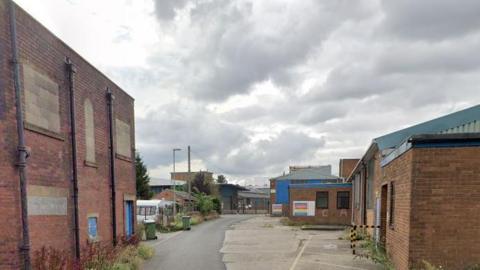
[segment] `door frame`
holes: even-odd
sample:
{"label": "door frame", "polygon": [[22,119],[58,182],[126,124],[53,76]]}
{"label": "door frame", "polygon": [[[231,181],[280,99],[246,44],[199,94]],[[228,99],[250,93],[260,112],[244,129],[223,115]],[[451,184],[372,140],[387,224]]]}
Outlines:
{"label": "door frame", "polygon": [[386,242],[387,222],[387,217],[388,197],[388,183],[384,183],[381,187],[381,192],[380,213],[380,243],[385,247]]}

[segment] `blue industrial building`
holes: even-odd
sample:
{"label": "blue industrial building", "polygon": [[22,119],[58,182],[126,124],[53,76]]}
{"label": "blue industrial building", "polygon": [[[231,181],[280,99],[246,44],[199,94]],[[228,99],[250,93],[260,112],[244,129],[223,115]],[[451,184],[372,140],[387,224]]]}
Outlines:
{"label": "blue industrial building", "polygon": [[274,178],[275,184],[275,194],[276,194],[274,203],[279,204],[289,204],[289,186],[292,184],[314,184],[337,183],[341,183],[342,179],[339,177],[331,174],[331,166],[329,165],[327,166],[310,167],[302,168],[298,168],[293,167],[289,174],[284,175]]}

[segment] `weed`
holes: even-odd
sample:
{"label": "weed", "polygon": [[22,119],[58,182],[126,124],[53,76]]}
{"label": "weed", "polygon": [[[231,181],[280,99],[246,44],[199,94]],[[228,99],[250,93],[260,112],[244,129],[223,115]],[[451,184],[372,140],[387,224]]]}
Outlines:
{"label": "weed", "polygon": [[154,253],[154,249],[152,247],[144,245],[139,245],[138,249],[137,250],[138,254],[142,259],[147,260],[153,257]]}
{"label": "weed", "polygon": [[286,217],[282,217],[284,218],[280,219],[280,223],[283,225],[288,226],[301,226],[306,225],[308,224],[304,222],[294,221]]}
{"label": "weed", "polygon": [[438,266],[438,267],[425,260],[422,260],[422,262],[424,266],[424,270],[442,270],[445,269],[441,266]]}
{"label": "weed", "polygon": [[61,270],[68,269],[69,261],[69,255],[64,251],[59,251],[49,247],[43,247],[34,253],[33,261],[32,266],[33,264],[33,269],[38,270]]}
{"label": "weed", "polygon": [[394,270],[395,268],[392,261],[390,259],[384,247],[379,243],[377,243],[373,240],[367,235],[364,241],[361,245],[361,247],[366,249],[367,253],[368,254],[360,254],[356,256],[358,257],[362,257],[367,258],[371,260],[375,263],[382,265],[384,269],[389,270]]}
{"label": "weed", "polygon": [[480,264],[474,264],[476,265],[472,265],[465,268],[465,270],[480,270]]}

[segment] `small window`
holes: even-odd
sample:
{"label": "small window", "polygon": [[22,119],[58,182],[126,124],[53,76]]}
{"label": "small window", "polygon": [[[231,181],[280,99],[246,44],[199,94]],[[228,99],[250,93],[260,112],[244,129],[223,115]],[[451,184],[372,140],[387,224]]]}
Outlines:
{"label": "small window", "polygon": [[389,225],[392,226],[394,225],[394,221],[395,205],[395,187],[394,182],[391,182],[390,185],[390,201],[389,218]]}
{"label": "small window", "polygon": [[350,203],[350,192],[348,191],[340,191],[338,192],[337,193],[337,209],[349,209]]}
{"label": "small window", "polygon": [[319,209],[328,209],[328,191],[322,191],[316,193],[316,207]]}
{"label": "small window", "polygon": [[93,239],[97,238],[97,217],[89,217],[88,220],[88,233],[90,238]]}
{"label": "small window", "polygon": [[89,162],[95,163],[96,162],[95,151],[95,136],[94,115],[94,111],[92,102],[88,99],[85,99],[84,104],[85,131],[85,154],[86,152],[85,160]]}

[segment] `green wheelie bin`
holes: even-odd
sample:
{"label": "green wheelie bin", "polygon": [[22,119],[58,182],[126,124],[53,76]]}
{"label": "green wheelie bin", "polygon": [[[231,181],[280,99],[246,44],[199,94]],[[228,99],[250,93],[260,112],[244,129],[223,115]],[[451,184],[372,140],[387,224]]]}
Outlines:
{"label": "green wheelie bin", "polygon": [[182,216],[183,231],[184,230],[190,230],[191,228],[191,217],[189,216]]}
{"label": "green wheelie bin", "polygon": [[144,223],[145,228],[146,240],[153,240],[157,239],[156,232],[156,225],[154,220],[145,220]]}

